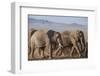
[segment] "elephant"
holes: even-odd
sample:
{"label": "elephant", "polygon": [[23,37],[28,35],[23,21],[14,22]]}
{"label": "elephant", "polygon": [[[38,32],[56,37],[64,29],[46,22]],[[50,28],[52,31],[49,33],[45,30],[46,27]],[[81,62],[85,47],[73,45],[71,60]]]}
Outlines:
{"label": "elephant", "polygon": [[65,31],[61,33],[63,42],[63,47],[71,47],[70,57],[72,57],[72,52],[73,54],[74,48],[77,52],[79,57],[81,56],[81,51],[85,50],[85,42],[84,35],[83,31],[79,30],[74,30],[76,31]]}
{"label": "elephant", "polygon": [[[61,40],[60,36],[59,32],[58,32],[51,30],[37,30],[31,37],[31,52],[30,56],[34,57],[34,51],[37,49],[38,50],[40,55],[41,55],[42,59],[44,56],[44,49],[47,48],[48,48],[49,52],[49,57],[51,60],[52,56],[52,46],[54,42],[57,46],[58,43],[58,47],[59,46],[57,50],[59,50],[59,49],[61,46],[61,42],[60,38]],[[40,50],[42,49],[42,54]]]}
{"label": "elephant", "polygon": [[44,51],[45,46],[46,47],[48,47],[48,44],[49,42],[47,34],[46,35],[47,30],[37,30],[31,37],[30,42],[31,40],[30,44],[31,46],[31,50],[30,57],[33,58],[34,56],[34,51],[37,50],[41,58],[42,57],[43,59],[44,53],[43,51],[41,52],[42,47]]}
{"label": "elephant", "polygon": [[[79,30],[76,31],[72,32],[71,33],[71,41],[73,45],[70,55],[71,57],[73,52],[73,51],[75,48],[80,58],[82,56],[81,53],[81,52],[85,50],[85,40],[83,31]],[[80,47],[79,48],[79,46],[80,46]]]}
{"label": "elephant", "polygon": [[70,36],[71,38],[70,33],[70,31],[64,31],[60,33],[62,34],[61,35],[63,47],[62,50],[61,50],[59,55],[63,53],[65,57],[66,56],[69,57],[69,54],[73,44],[72,44],[71,40]]}
{"label": "elephant", "polygon": [[53,30],[49,30],[47,33],[49,40],[49,49],[51,57],[50,55],[51,59],[53,56],[52,57],[53,50],[59,51],[63,46],[60,32],[57,32]]}

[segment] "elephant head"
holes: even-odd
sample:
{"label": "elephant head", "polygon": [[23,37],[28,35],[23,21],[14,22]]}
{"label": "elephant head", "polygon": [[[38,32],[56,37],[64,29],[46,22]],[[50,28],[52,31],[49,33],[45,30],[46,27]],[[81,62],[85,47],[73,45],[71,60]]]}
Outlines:
{"label": "elephant head", "polygon": [[81,46],[81,51],[80,49],[81,52],[85,50],[85,40],[83,31],[79,30],[77,32],[78,37],[77,35],[78,39],[78,40]]}
{"label": "elephant head", "polygon": [[54,33],[57,35],[55,35],[56,41],[59,47],[63,47],[63,45],[61,35],[59,32]]}

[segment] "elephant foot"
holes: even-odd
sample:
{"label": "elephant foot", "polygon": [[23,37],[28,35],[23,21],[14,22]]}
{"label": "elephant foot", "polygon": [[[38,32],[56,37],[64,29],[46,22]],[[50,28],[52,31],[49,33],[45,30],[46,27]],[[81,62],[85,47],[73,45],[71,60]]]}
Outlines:
{"label": "elephant foot", "polygon": [[49,59],[49,56],[44,56],[45,59]]}
{"label": "elephant foot", "polygon": [[46,57],[42,56],[40,57],[43,59]]}
{"label": "elephant foot", "polygon": [[73,56],[72,51],[69,56],[70,57],[72,58]]}
{"label": "elephant foot", "polygon": [[78,57],[80,58],[81,56],[79,53]]}
{"label": "elephant foot", "polygon": [[32,60],[33,58],[33,57],[29,55],[29,58],[27,59]]}
{"label": "elephant foot", "polygon": [[52,59],[51,55],[50,57],[49,55],[49,59]]}
{"label": "elephant foot", "polygon": [[73,57],[71,54],[70,57]]}

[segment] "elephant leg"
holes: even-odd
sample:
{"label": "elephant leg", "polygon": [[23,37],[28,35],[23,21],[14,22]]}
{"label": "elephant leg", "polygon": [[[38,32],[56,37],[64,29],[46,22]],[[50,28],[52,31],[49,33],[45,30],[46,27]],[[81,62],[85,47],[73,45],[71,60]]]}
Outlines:
{"label": "elephant leg", "polygon": [[45,46],[43,49],[43,56],[45,59]]}
{"label": "elephant leg", "polygon": [[37,47],[37,52],[39,57],[42,57],[41,51],[40,47]]}
{"label": "elephant leg", "polygon": [[80,41],[81,49],[79,49],[80,51],[81,57],[85,56],[84,55],[85,47],[82,41],[81,43]]}
{"label": "elephant leg", "polygon": [[38,50],[39,55],[41,56],[41,52],[40,48],[37,48]]}
{"label": "elephant leg", "polygon": [[44,50],[42,50],[42,56],[44,59]]}
{"label": "elephant leg", "polygon": [[85,41],[81,36],[80,41],[81,48],[80,52],[83,53],[85,50]]}
{"label": "elephant leg", "polygon": [[42,50],[42,55],[44,59],[44,50]]}
{"label": "elephant leg", "polygon": [[50,41],[48,39],[46,42],[46,47],[45,47],[48,52],[47,56],[50,60],[51,58],[51,48]]}
{"label": "elephant leg", "polygon": [[44,58],[44,49],[42,49],[41,52],[41,57]]}
{"label": "elephant leg", "polygon": [[52,54],[51,45],[49,45],[49,59],[53,58],[52,57]]}
{"label": "elephant leg", "polygon": [[[59,53],[60,52],[59,57],[62,53],[61,49],[64,47],[62,45],[59,41],[59,45],[56,51],[57,51],[56,56],[58,52]],[[60,50],[61,51],[59,51],[59,50]]]}
{"label": "elephant leg", "polygon": [[34,56],[34,50],[32,46],[30,53],[30,58],[32,59]]}
{"label": "elephant leg", "polygon": [[30,55],[31,51],[31,50],[28,46],[28,57]]}
{"label": "elephant leg", "polygon": [[[62,54],[62,51],[59,51],[62,48],[60,47],[56,50],[56,55],[58,55],[58,53],[59,53],[59,56]],[[60,52],[60,53],[59,52]]]}
{"label": "elephant leg", "polygon": [[72,57],[72,54],[74,50],[74,46],[73,46],[70,53],[70,57]]}
{"label": "elephant leg", "polygon": [[43,59],[44,55],[44,49],[42,48],[38,48],[39,53],[39,57],[40,55]]}
{"label": "elephant leg", "polygon": [[34,53],[35,47],[34,46],[34,42],[31,42],[30,51],[30,59],[33,59],[34,57]]}
{"label": "elephant leg", "polygon": [[41,58],[41,51],[39,47],[37,47],[35,48],[34,57],[37,58]]}
{"label": "elephant leg", "polygon": [[82,46],[81,43],[78,42],[77,45],[79,50],[81,51],[82,50]]}
{"label": "elephant leg", "polygon": [[77,46],[75,46],[75,48],[80,58],[81,55],[79,50]]}
{"label": "elephant leg", "polygon": [[34,50],[36,49],[33,49],[32,54],[32,58],[34,58]]}
{"label": "elephant leg", "polygon": [[85,45],[84,44],[86,43],[81,42],[82,46],[82,51],[86,50],[85,49]]}

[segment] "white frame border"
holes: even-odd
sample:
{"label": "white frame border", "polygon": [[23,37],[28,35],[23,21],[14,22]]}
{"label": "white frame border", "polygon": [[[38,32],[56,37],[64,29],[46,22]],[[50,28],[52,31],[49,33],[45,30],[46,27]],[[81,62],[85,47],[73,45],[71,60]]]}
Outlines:
{"label": "white frame border", "polygon": [[72,6],[68,6],[68,8],[61,8],[47,7],[38,7],[33,5],[35,4],[25,3],[20,3],[16,2],[18,3],[14,2],[11,4],[11,72],[16,73],[22,73],[21,67],[20,63],[21,65],[21,58],[20,60],[21,51],[20,53],[21,47],[21,42],[20,44],[21,40],[20,42],[21,38],[21,32],[20,34],[21,30],[21,25],[20,27],[21,23],[21,20],[20,22],[21,18],[20,19],[21,13],[20,15],[21,11],[21,8],[23,7],[27,7],[31,8],[29,7],[36,8],[40,8],[51,9],[66,10],[75,10],[79,11],[77,10],[82,11],[90,11],[95,12],[96,15],[96,8],[90,7],[80,7]]}

